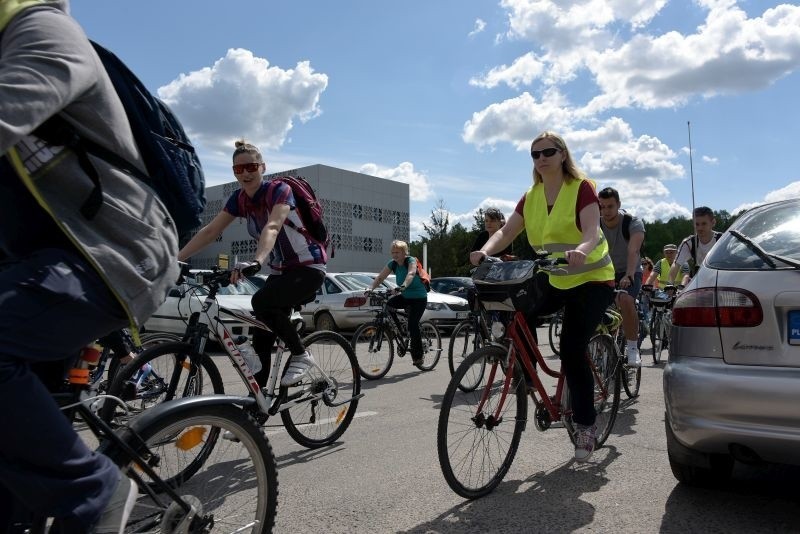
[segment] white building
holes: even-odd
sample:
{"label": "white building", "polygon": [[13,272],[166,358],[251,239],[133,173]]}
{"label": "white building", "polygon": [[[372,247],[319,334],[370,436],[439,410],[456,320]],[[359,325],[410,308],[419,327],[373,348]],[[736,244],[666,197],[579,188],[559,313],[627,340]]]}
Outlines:
{"label": "white building", "polygon": [[[266,177],[289,175],[301,176],[310,183],[323,205],[325,222],[332,239],[335,254],[328,262],[328,272],[361,271],[377,272],[390,260],[390,244],[394,239],[409,240],[409,188],[408,184],[318,164],[311,166],[270,174]],[[230,226],[218,240],[189,260],[193,268],[208,268],[217,265],[219,254],[227,254],[232,263],[237,256],[240,261],[250,260],[255,252],[256,243],[248,233],[244,219],[240,219]],[[218,214],[231,194],[239,188],[236,180],[228,183],[206,188],[207,203],[201,224],[206,224]]]}

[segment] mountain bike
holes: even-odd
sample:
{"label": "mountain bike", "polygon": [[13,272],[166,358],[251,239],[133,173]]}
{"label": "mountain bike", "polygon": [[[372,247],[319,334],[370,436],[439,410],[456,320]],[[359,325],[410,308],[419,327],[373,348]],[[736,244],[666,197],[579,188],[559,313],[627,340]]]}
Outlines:
{"label": "mountain bike", "polygon": [[[304,338],[305,347],[314,357],[315,363],[303,380],[292,386],[281,386],[278,382],[289,362],[287,357],[281,372],[285,347],[281,340],[272,359],[267,386],[262,389],[255,380],[252,370],[237,346],[247,341],[247,336],[232,337],[226,326],[224,317],[231,317],[243,323],[267,330],[268,326],[248,314],[214,305],[219,288],[229,283],[231,271],[218,269],[197,278],[188,291],[206,295],[201,309],[191,313],[183,341],[159,344],[144,351],[119,372],[110,392],[124,399],[128,411],[137,413],[170,399],[213,393],[224,394],[222,378],[214,361],[204,350],[210,337],[220,345],[255,401],[247,407],[249,414],[262,426],[270,416],[278,414],[290,436],[306,448],[317,448],[334,443],[347,429],[355,414],[361,394],[358,366],[352,347],[341,335],[328,331],[317,331]],[[145,363],[162,379],[151,383],[141,390],[131,388],[130,383]],[[112,420],[125,416],[111,405],[109,411],[103,410],[103,419]]]}
{"label": "mountain bike", "polygon": [[[569,392],[564,375],[548,366],[528,325],[521,307],[515,301],[508,309],[504,303],[484,301],[479,288],[478,300],[483,307],[513,311],[510,321],[504,325],[492,324],[492,330],[505,330],[502,336],[508,344],[491,343],[468,356],[451,379],[442,400],[437,432],[437,448],[440,467],[450,488],[462,497],[473,499],[489,494],[503,479],[513,462],[528,416],[528,394],[535,404],[534,423],[540,432],[549,429],[554,422],[561,421],[574,444],[575,432]],[[613,340],[606,334],[595,334],[589,342],[586,357],[593,376],[598,448],[605,442],[613,426],[620,402],[620,373]],[[482,386],[472,391],[464,391],[458,386],[475,366],[485,368],[485,378]],[[533,262],[533,271],[557,269],[560,261],[539,256]],[[539,376],[539,370],[556,379],[555,394],[551,396]],[[513,295],[519,289],[506,284],[501,290]]]}
{"label": "mountain bike", "polygon": [[632,367],[628,365],[625,354],[625,350],[627,342],[622,326],[623,322],[622,315],[614,303],[607,310],[602,320],[597,329],[597,333],[607,335],[614,340],[615,353],[617,360],[617,366],[619,367],[620,381],[628,398],[634,398],[638,396],[641,384],[641,367]]}
{"label": "mountain bike", "polygon": [[650,338],[652,346],[653,363],[657,365],[661,362],[662,354],[664,349],[668,348],[671,326],[672,305],[675,299],[677,288],[673,285],[667,285],[661,290],[656,290],[651,286],[643,286],[642,289],[651,293],[650,300],[651,311],[650,326]]}
{"label": "mountain bike", "polygon": [[[357,359],[359,371],[362,377],[372,380],[381,378],[387,374],[394,360],[395,350],[400,358],[410,351],[410,335],[408,329],[408,313],[404,310],[390,310],[388,302],[392,292],[386,291],[368,291],[364,292],[368,295],[370,306],[380,308],[372,311],[376,314],[375,319],[358,327],[352,337],[351,343]],[[420,370],[429,371],[435,368],[441,356],[441,337],[438,328],[430,321],[421,321],[419,326],[422,339],[423,363],[416,365]]]}
{"label": "mountain bike", "polygon": [[[139,495],[124,531],[179,533],[240,532],[263,533],[272,532],[277,507],[278,485],[276,462],[269,442],[245,409],[256,402],[253,397],[215,396],[187,398],[164,403],[142,415],[114,428],[100,418],[92,408],[99,398],[90,395],[89,370],[83,367],[83,379],[71,372],[71,381],[53,389],[53,398],[78,431],[86,438],[91,434],[98,443],[97,452],[107,456],[138,485]],[[44,533],[49,518],[36,516],[16,503],[11,532]],[[123,402],[105,394],[105,403]],[[229,433],[234,439],[220,440],[221,433]]]}

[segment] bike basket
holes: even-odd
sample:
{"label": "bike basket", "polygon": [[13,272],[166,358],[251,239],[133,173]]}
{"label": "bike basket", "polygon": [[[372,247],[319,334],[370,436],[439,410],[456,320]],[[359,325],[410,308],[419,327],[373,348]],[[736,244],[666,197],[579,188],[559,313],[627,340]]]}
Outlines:
{"label": "bike basket", "polygon": [[484,263],[477,267],[472,276],[475,286],[477,297],[484,309],[503,311],[527,310],[533,306],[540,296],[537,280],[535,262],[528,260],[515,261],[498,263]]}

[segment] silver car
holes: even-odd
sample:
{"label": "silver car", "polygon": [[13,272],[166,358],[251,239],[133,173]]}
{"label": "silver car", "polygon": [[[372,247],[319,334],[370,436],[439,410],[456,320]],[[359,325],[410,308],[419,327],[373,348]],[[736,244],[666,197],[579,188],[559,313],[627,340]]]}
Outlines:
{"label": "silver car", "polygon": [[711,250],[699,272],[674,302],[668,362],[662,375],[666,410],[665,422],[669,460],[674,476],[684,484],[709,485],[724,482],[730,475],[735,460],[750,463],[761,462],[800,465],[800,198],[756,207],[740,216]]}
{"label": "silver car", "polygon": [[303,306],[300,312],[307,329],[324,330],[355,330],[358,326],[375,318],[374,307],[369,306],[364,292],[372,282],[373,278],[363,273],[327,273],[325,279],[314,300]]}

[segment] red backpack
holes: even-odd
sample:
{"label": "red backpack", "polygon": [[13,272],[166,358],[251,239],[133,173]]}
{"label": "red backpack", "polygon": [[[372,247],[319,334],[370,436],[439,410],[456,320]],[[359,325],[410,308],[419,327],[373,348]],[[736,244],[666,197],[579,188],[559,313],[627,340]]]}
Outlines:
{"label": "red backpack", "polygon": [[[299,176],[282,176],[271,179],[270,185],[267,194],[272,194],[272,189],[278,181],[285,183],[291,187],[297,206],[297,210],[303,225],[300,229],[287,217],[285,223],[309,239],[317,243],[326,251],[331,242],[329,234],[323,220],[323,207],[309,183],[303,178]],[[331,258],[335,252],[331,249]]]}
{"label": "red backpack", "polygon": [[[417,271],[416,275],[419,277],[427,291],[431,291],[431,284],[430,286],[431,277],[424,268],[421,261],[417,258],[413,258],[417,261]],[[397,267],[397,262],[393,261],[391,265],[391,271],[394,273]],[[404,264],[407,268],[409,261],[408,255],[405,259]]]}

